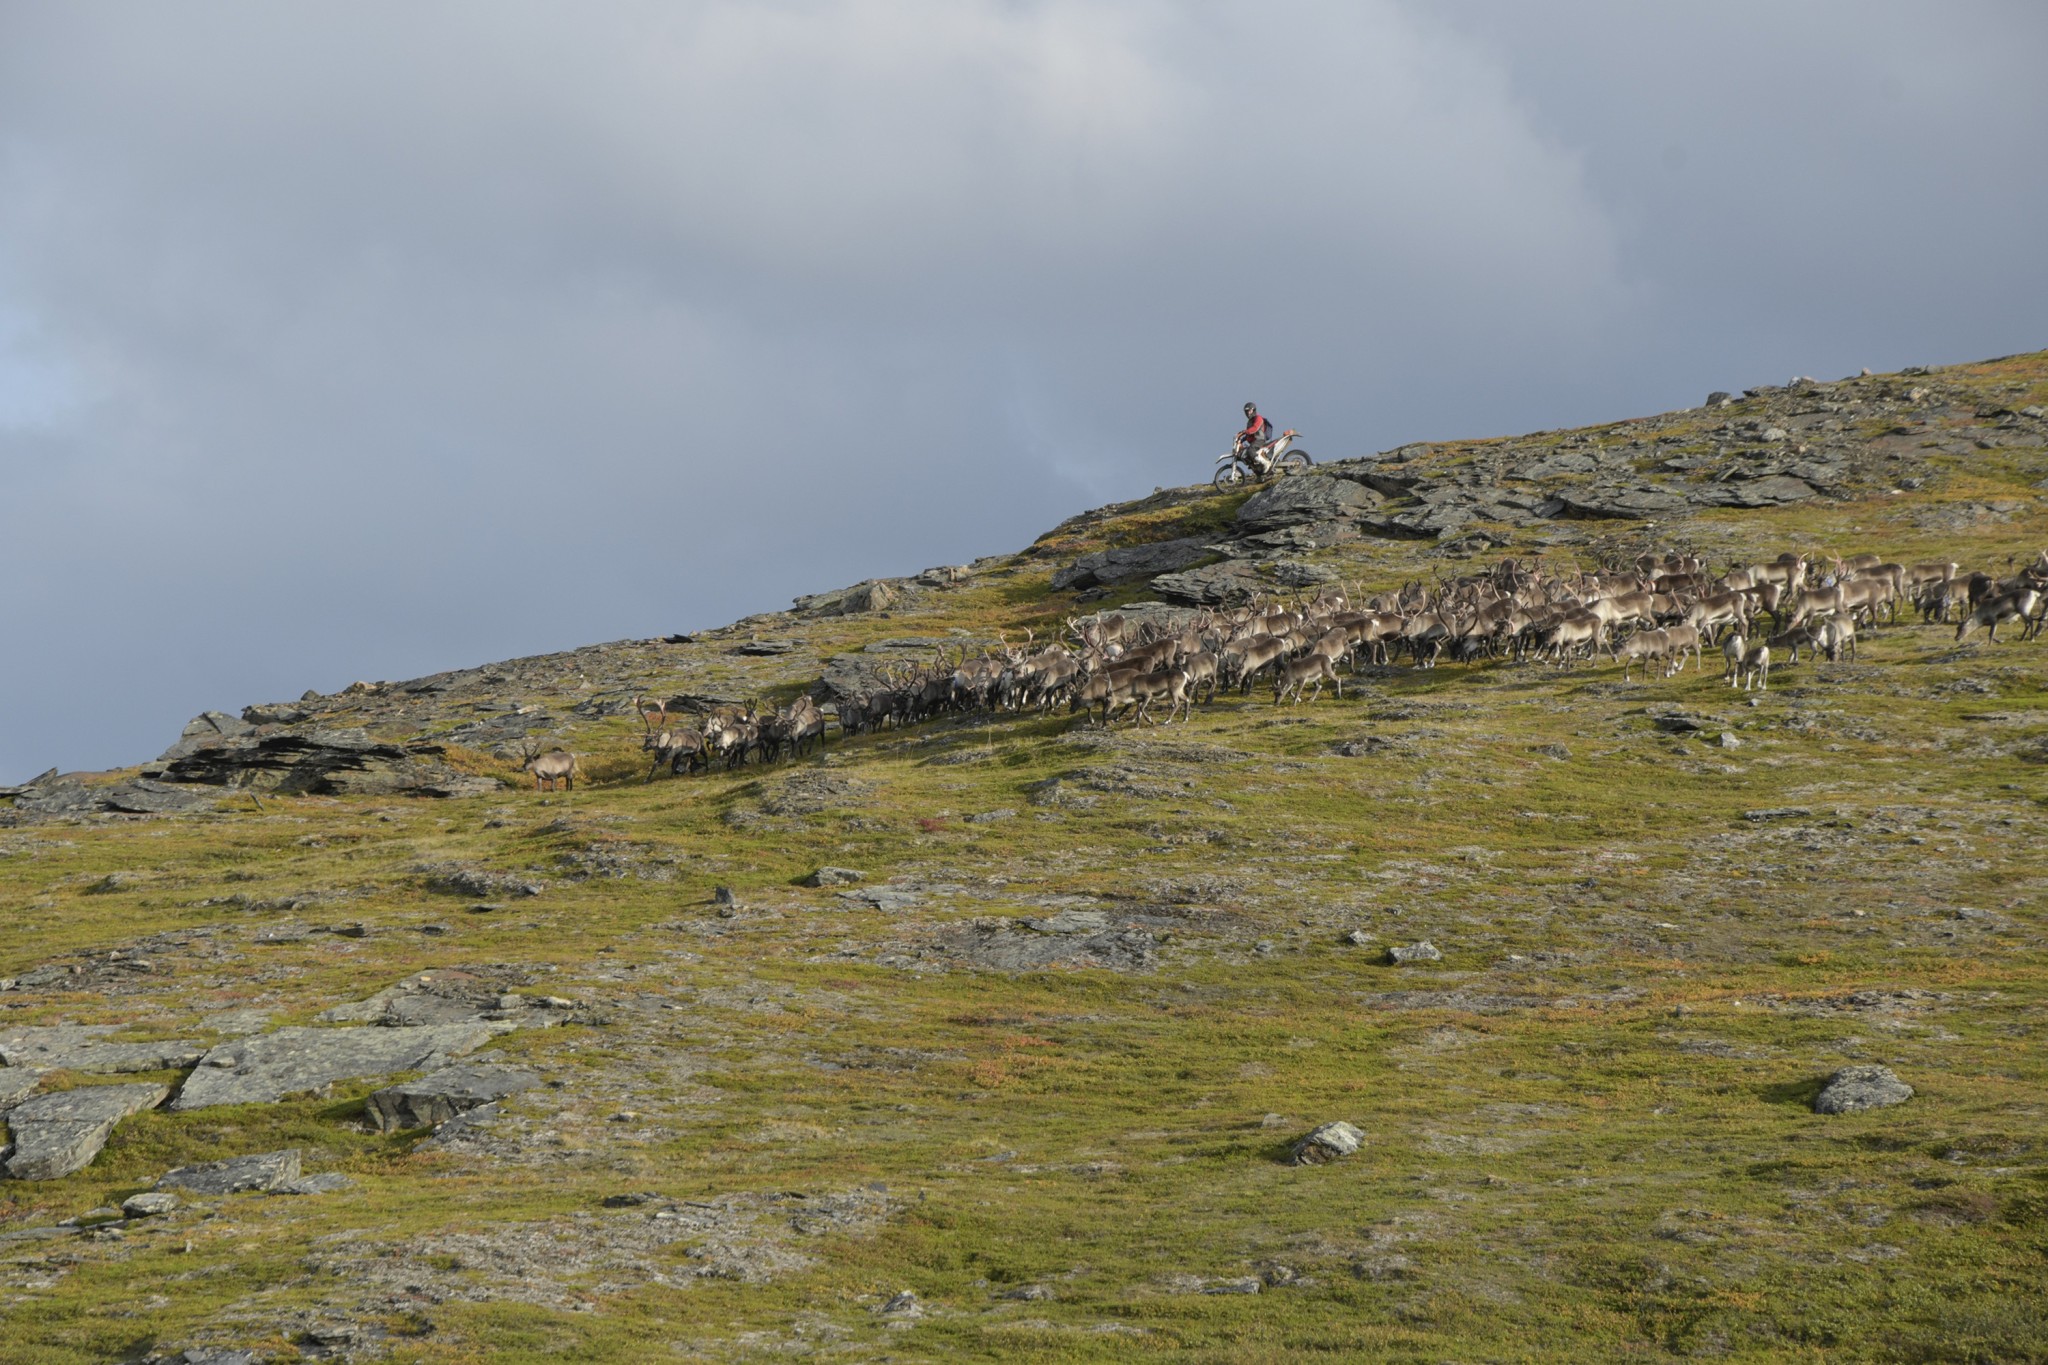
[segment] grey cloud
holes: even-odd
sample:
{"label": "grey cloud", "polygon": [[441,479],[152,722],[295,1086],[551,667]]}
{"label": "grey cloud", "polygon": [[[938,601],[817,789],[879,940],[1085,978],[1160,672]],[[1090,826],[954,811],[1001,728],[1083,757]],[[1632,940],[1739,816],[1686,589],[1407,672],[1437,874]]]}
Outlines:
{"label": "grey cloud", "polygon": [[197,710],[600,639],[714,623],[833,584],[1015,546],[1080,505],[1203,477],[1246,396],[1340,455],[1426,435],[1523,429],[1694,401],[1709,386],[2033,345],[2044,268],[2022,235],[2048,194],[2020,165],[2041,146],[2043,98],[2021,75],[2042,23],[2029,8],[1959,7],[1930,35],[1924,11],[1845,4],[1691,10],[1623,5],[821,2],[347,6],[12,7],[0,12],[0,530],[12,553],[0,626],[31,663],[0,674],[0,776],[145,756]]}

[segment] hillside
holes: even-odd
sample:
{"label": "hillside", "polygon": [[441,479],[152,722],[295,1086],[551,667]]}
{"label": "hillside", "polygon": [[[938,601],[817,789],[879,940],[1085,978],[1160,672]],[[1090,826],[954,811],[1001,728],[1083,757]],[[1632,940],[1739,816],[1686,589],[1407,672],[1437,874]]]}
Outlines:
{"label": "hillside", "polygon": [[[1369,597],[1516,565],[1562,576],[1672,551],[1727,566],[1872,553],[2008,578],[2048,546],[2048,352],[1962,366],[1717,395],[1707,407],[1577,430],[1409,447],[1246,490],[1174,489],[1072,518],[1020,552],[832,592],[695,637],[623,641],[200,716],[163,756],[118,773],[49,775],[0,798],[0,1096],[22,1178],[0,1181],[0,1360],[1105,1360],[2046,1359],[2048,919],[2048,645],[1899,616],[1862,630],[1854,659],[1775,659],[1767,691],[1730,690],[1716,652],[1678,676],[1503,658],[1358,666],[1312,703],[1227,691],[1171,726],[975,708],[825,743],[805,757],[648,781],[638,698],[699,718],[724,705],[837,702],[1107,613],[1168,627],[1266,595]],[[1885,1066],[1914,1091],[1888,1107],[1816,1113],[1830,1075]],[[518,761],[548,743],[582,756],[574,791],[535,792]],[[1302,1165],[1302,1139],[1337,1120],[1356,1127],[1358,1151]],[[294,1157],[159,1180],[175,1168],[290,1151]]]}

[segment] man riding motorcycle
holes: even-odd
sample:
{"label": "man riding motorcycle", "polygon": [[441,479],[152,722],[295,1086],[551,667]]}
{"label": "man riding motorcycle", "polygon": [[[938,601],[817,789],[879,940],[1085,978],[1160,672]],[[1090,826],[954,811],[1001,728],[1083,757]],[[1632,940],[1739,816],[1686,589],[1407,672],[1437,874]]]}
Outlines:
{"label": "man riding motorcycle", "polygon": [[1258,413],[1256,404],[1249,402],[1243,405],[1247,425],[1237,433],[1231,451],[1218,458],[1219,467],[1211,481],[1219,488],[1229,488],[1248,478],[1261,480],[1276,472],[1284,473],[1312,467],[1314,460],[1293,444],[1298,434],[1292,429],[1276,433],[1272,423]]}
{"label": "man riding motorcycle", "polygon": [[1236,445],[1240,450],[1252,449],[1270,442],[1273,438],[1273,423],[1259,414],[1255,403],[1248,402],[1242,407],[1248,425],[1236,435]]}

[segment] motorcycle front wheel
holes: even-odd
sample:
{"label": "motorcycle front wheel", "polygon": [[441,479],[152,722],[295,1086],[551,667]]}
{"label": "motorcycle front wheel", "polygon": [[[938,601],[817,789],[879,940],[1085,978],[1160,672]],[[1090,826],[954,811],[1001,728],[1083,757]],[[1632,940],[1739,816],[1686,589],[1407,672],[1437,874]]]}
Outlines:
{"label": "motorcycle front wheel", "polygon": [[1278,462],[1278,468],[1285,472],[1293,472],[1314,467],[1314,461],[1305,451],[1297,449],[1288,451]]}
{"label": "motorcycle front wheel", "polygon": [[1231,490],[1252,476],[1242,463],[1233,462],[1218,469],[1212,479],[1212,487],[1223,490]]}

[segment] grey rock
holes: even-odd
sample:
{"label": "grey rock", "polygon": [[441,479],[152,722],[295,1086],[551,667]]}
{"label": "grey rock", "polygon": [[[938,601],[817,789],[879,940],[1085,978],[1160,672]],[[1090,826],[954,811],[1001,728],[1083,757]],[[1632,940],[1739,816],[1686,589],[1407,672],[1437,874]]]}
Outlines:
{"label": "grey rock", "polygon": [[1781,807],[1779,808],[1760,808],[1743,812],[1743,818],[1752,823],[1758,823],[1775,820],[1809,818],[1813,813],[1812,809],[1807,807]]}
{"label": "grey rock", "polygon": [[997,1299],[1016,1301],[1039,1302],[1054,1300],[1057,1296],[1050,1287],[1040,1284],[1027,1284],[1002,1291],[996,1295]]}
{"label": "grey rock", "polygon": [[295,1196],[313,1196],[343,1191],[354,1187],[356,1181],[338,1172],[326,1172],[308,1176],[304,1176],[279,1184],[271,1192],[278,1195]]}
{"label": "grey rock", "polygon": [[247,1155],[172,1169],[154,1182],[157,1190],[180,1190],[204,1196],[222,1196],[242,1192],[271,1190],[300,1178],[300,1153],[297,1149]]}
{"label": "grey rock", "polygon": [[1105,912],[1084,910],[1062,910],[1051,916],[1030,918],[1019,921],[1022,926],[1040,933],[1055,934],[1084,934],[1101,932],[1109,926],[1109,917]]}
{"label": "grey rock", "polygon": [[1163,574],[1152,580],[1151,588],[1168,601],[1197,605],[1218,606],[1242,603],[1259,594],[1271,591],[1273,584],[1251,564],[1240,560],[1231,560],[1178,573]]}
{"label": "grey rock", "polygon": [[[163,1358],[167,1365],[262,1365],[262,1358],[253,1351],[239,1348],[207,1347],[195,1347],[186,1349],[174,1356]],[[159,1357],[151,1356],[149,1360],[154,1361]]]}
{"label": "grey rock", "polygon": [[1205,1283],[1200,1292],[1211,1295],[1239,1295],[1260,1293],[1263,1286],[1261,1279],[1254,1276],[1214,1280]]}
{"label": "grey rock", "polygon": [[[309,698],[303,698],[298,702],[288,702],[250,705],[243,709],[240,719],[252,726],[301,724],[315,715],[315,709],[304,704]],[[314,693],[311,700],[319,700],[319,694]]]}
{"label": "grey rock", "polygon": [[209,747],[217,747],[227,741],[243,738],[252,734],[256,727],[248,721],[217,711],[207,711],[196,717],[185,726],[178,740],[158,758],[160,763],[166,763]]}
{"label": "grey rock", "polygon": [[1709,718],[1691,714],[1674,712],[1652,716],[1652,723],[1659,730],[1669,733],[1693,733],[1707,730],[1713,723]]}
{"label": "grey rock", "polygon": [[1303,523],[1352,519],[1375,510],[1382,503],[1381,495],[1363,483],[1313,473],[1285,478],[1246,501],[1236,513],[1236,526],[1244,533],[1266,532]]}
{"label": "grey rock", "polygon": [[129,1219],[166,1215],[179,1207],[181,1202],[176,1195],[168,1192],[151,1191],[139,1193],[124,1200],[121,1206],[122,1211]]}
{"label": "grey rock", "polygon": [[1205,537],[1190,537],[1139,545],[1111,548],[1081,556],[1071,564],[1055,571],[1051,582],[1055,591],[1067,591],[1155,576],[1188,568],[1211,555]]}
{"label": "grey rock", "polygon": [[837,893],[841,899],[862,903],[886,913],[898,913],[915,908],[921,903],[921,898],[914,892],[885,888],[869,888],[851,891],[844,891]]}
{"label": "grey rock", "polygon": [[865,879],[865,873],[858,870],[843,867],[823,866],[816,870],[806,878],[804,884],[811,887],[827,887],[847,885],[860,882]]}
{"label": "grey rock", "polygon": [[14,803],[17,810],[42,814],[80,814],[110,812],[138,814],[178,813],[209,809],[215,804],[216,795],[172,786],[146,778],[93,787],[75,779],[62,779],[40,784],[18,795]]}
{"label": "grey rock", "polygon": [[1388,947],[1387,954],[1389,963],[1397,965],[1416,962],[1439,961],[1442,957],[1441,951],[1427,939],[1410,945]]}
{"label": "grey rock", "polygon": [[446,751],[441,745],[421,740],[398,744],[371,740],[362,729],[311,730],[268,733],[252,731],[167,758],[159,775],[168,782],[240,788],[293,794],[467,796],[503,789],[496,779],[465,775],[441,761]]}
{"label": "grey rock", "polygon": [[1788,475],[1772,475],[1759,478],[1701,485],[1688,490],[1687,499],[1695,505],[1751,508],[1783,505],[1817,496],[1816,489],[1807,481]]}
{"label": "grey rock", "polygon": [[843,616],[885,610],[902,597],[906,586],[904,580],[868,580],[844,589],[794,598],[794,608],[799,614],[809,617]]}
{"label": "grey rock", "polygon": [[33,1070],[24,1068],[0,1067],[0,1114],[4,1112],[25,1098],[34,1090],[40,1079],[40,1074]]}
{"label": "grey rock", "polygon": [[1373,941],[1373,935],[1361,929],[1356,929],[1345,935],[1345,941],[1355,946],[1363,946]]}
{"label": "grey rock", "polygon": [[98,1154],[120,1119],[162,1103],[169,1087],[149,1082],[88,1087],[37,1096],[17,1104],[4,1116],[13,1137],[13,1149],[5,1165],[6,1175],[19,1179],[55,1179],[83,1168]]}
{"label": "grey rock", "polygon": [[516,1027],[547,1027],[558,1021],[538,999],[507,993],[500,982],[466,972],[452,970],[420,972],[359,1001],[330,1008],[316,1017],[320,1022],[374,1024],[386,1027],[457,1024],[486,1020],[501,1032]]}
{"label": "grey rock", "polygon": [[420,864],[415,870],[425,874],[427,887],[434,891],[476,898],[506,897],[511,898],[538,896],[546,890],[547,883],[530,877],[449,863]]}
{"label": "grey rock", "polygon": [[208,1052],[183,1086],[170,1108],[183,1111],[224,1104],[272,1101],[290,1094],[319,1090],[336,1081],[439,1067],[473,1051],[503,1028],[493,1022],[475,1022],[407,1027],[285,1028],[263,1036],[222,1044]]}
{"label": "grey rock", "polygon": [[1347,1121],[1332,1121],[1321,1125],[1297,1141],[1293,1148],[1292,1159],[1294,1165],[1315,1165],[1347,1157],[1358,1151],[1364,1140],[1363,1132]]}
{"label": "grey rock", "polygon": [[1730,750],[1742,747],[1742,740],[1732,733],[1723,731],[1714,742],[1724,749]]}
{"label": "grey rock", "polygon": [[1876,1065],[1856,1065],[1842,1069],[1831,1075],[1812,1103],[1814,1112],[1829,1115],[1848,1113],[1900,1104],[1913,1097],[1915,1091],[1887,1067]]}
{"label": "grey rock", "polygon": [[1560,490],[1555,496],[1566,516],[1611,519],[1644,519],[1684,511],[1688,505],[1686,498],[1680,494],[1663,488],[1637,487],[1633,488]]}
{"label": "grey rock", "polygon": [[899,1291],[878,1308],[878,1312],[885,1316],[904,1318],[912,1318],[921,1317],[925,1311],[917,1295],[911,1290],[905,1289]]}
{"label": "grey rock", "polygon": [[1048,933],[1019,928],[1013,921],[979,921],[943,929],[928,946],[908,958],[883,957],[884,963],[913,967],[957,965],[1001,972],[1022,972],[1061,968],[1097,968],[1123,972],[1149,971],[1157,962],[1158,938],[1143,928],[1106,929],[1099,932]]}
{"label": "grey rock", "polygon": [[1275,581],[1286,587],[1308,587],[1341,581],[1337,571],[1329,567],[1296,560],[1277,560],[1270,566],[1269,571]]}
{"label": "grey rock", "polygon": [[535,1072],[509,1067],[471,1064],[446,1068],[421,1078],[375,1091],[367,1099],[366,1110],[381,1132],[436,1126],[470,1110],[540,1084],[542,1078]]}
{"label": "grey rock", "polygon": [[968,824],[989,824],[1014,818],[1016,813],[1013,809],[1005,808],[997,808],[986,811],[972,814],[965,817]]}
{"label": "grey rock", "polygon": [[176,1040],[152,1043],[109,1043],[102,1036],[115,1030],[111,1025],[59,1025],[55,1026],[18,1028],[0,1033],[0,1061],[11,1068],[62,1069],[95,1074],[104,1074],[179,1069],[195,1064],[205,1050],[198,1044]]}

